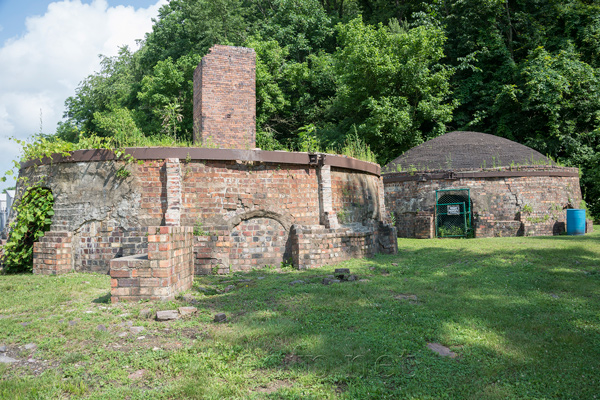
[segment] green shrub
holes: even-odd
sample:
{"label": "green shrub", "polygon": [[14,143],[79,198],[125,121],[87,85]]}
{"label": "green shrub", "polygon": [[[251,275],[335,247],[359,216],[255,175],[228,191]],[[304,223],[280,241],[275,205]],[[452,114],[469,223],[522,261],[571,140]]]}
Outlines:
{"label": "green shrub", "polygon": [[465,236],[465,231],[464,227],[459,226],[455,226],[443,227],[443,226],[438,228],[438,237],[448,237],[461,236]]}
{"label": "green shrub", "polygon": [[51,221],[51,216],[54,215],[53,209],[54,199],[52,193],[49,189],[36,186],[28,188],[20,202],[14,207],[17,214],[16,220],[10,226],[10,231],[7,243],[4,247],[4,254],[2,260],[5,273],[19,273],[32,271],[33,257],[33,244],[40,238],[50,229]]}
{"label": "green shrub", "polygon": [[193,232],[194,236],[210,236],[210,233],[204,230],[203,223],[199,220],[197,220],[194,226]]}
{"label": "green shrub", "polygon": [[339,152],[340,154],[355,158],[360,160],[377,163],[375,154],[371,150],[369,145],[365,141],[360,138],[358,134],[355,129],[354,133],[348,135],[344,144]]}
{"label": "green shrub", "polygon": [[533,212],[533,209],[531,205],[526,204],[522,207],[521,211],[524,213],[529,214]]}
{"label": "green shrub", "polygon": [[122,167],[118,169],[115,174],[117,178],[124,179],[130,176],[131,174],[131,172],[124,167]]}

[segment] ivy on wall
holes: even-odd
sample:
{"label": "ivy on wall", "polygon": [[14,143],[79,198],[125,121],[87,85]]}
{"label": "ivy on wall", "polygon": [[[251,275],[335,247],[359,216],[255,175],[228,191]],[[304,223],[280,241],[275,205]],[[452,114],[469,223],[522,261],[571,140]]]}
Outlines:
{"label": "ivy on wall", "polygon": [[4,247],[4,254],[2,258],[5,273],[13,273],[32,272],[33,262],[33,244],[49,230],[51,225],[51,218],[54,213],[53,209],[54,199],[53,195],[50,189],[34,186],[27,189],[21,200],[15,207],[17,217],[10,225],[10,231],[8,240]]}

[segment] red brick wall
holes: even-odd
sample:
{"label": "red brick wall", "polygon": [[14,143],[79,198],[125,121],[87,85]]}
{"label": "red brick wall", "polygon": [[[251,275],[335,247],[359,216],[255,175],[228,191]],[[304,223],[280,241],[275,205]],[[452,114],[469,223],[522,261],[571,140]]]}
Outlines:
{"label": "red brick wall", "polygon": [[[135,231],[138,227],[123,228],[123,220],[115,217],[119,210],[113,210],[109,215],[109,219],[99,220],[94,219],[78,227],[73,233],[73,250],[75,270],[91,272],[108,273],[111,259],[121,256],[126,256],[140,253],[140,240],[147,243],[145,235],[139,239],[134,239],[135,235],[131,232],[124,236],[124,231]],[[137,184],[136,189],[140,192],[139,205],[139,212],[135,220],[130,221],[132,225],[153,226],[165,223],[165,214],[167,210],[167,185],[166,172],[167,164],[165,160],[155,161],[151,160],[128,165]],[[60,219],[60,215],[64,212],[60,209],[56,210],[62,204],[55,204],[56,216],[53,219],[53,225],[64,226],[65,224]],[[98,190],[98,187],[90,186],[85,190]],[[129,245],[137,247],[131,250],[127,250]]]}
{"label": "red brick wall", "polygon": [[76,231],[73,236],[73,258],[75,270],[79,271],[107,273],[109,269],[109,261],[118,256],[122,255],[121,241],[123,236],[123,231],[114,220],[106,221],[91,221],[85,224]]}
{"label": "red brick wall", "polygon": [[73,268],[72,243],[72,236],[71,232],[47,232],[38,242],[34,243],[33,254],[33,273],[37,274],[56,275],[71,272]]}
{"label": "red brick wall", "polygon": [[170,158],[165,160],[166,180],[166,186],[165,190],[166,194],[166,201],[167,207],[165,213],[165,225],[170,226],[180,226],[181,206],[181,172],[179,159],[175,158]]}
{"label": "red brick wall", "polygon": [[214,272],[224,274],[229,272],[229,263],[224,261],[223,259],[216,254],[216,245],[218,240],[218,236],[214,236],[194,236],[194,273],[197,275],[208,275]]}
{"label": "red brick wall", "polygon": [[147,226],[152,225],[160,225],[167,209],[166,196],[166,167],[164,161],[145,161],[140,165],[136,163],[132,166],[137,170],[136,177],[139,181],[139,190],[141,191],[140,208],[140,218],[142,218],[142,224]]}
{"label": "red brick wall", "polygon": [[182,163],[182,207],[181,224],[187,226],[194,226],[198,221],[207,226],[227,225],[230,220],[237,215],[244,215],[260,209],[289,218],[290,223],[309,225],[319,224],[319,212],[318,185],[315,168],[292,165],[266,165],[230,162],[199,162],[193,161],[189,163]]}
{"label": "red brick wall", "polygon": [[[286,243],[287,245],[289,233],[282,224],[273,219],[267,218],[251,218],[238,224],[230,233],[230,243],[229,262],[233,270],[247,270],[265,265],[280,266],[285,257]],[[286,255],[291,258],[291,252]]]}
{"label": "red brick wall", "polygon": [[[395,213],[399,237],[419,237],[415,234],[418,212],[424,212],[433,215],[435,207],[435,191],[439,189],[462,188],[469,188],[473,207],[475,234],[479,237],[525,235],[532,236],[557,234],[563,231],[566,215],[563,209],[569,203],[577,208],[582,200],[578,177],[562,177],[534,176],[528,177],[485,178],[464,178],[453,180],[438,180],[394,182],[385,184],[385,199],[387,210]],[[533,210],[530,214],[522,211],[529,207]]]}
{"label": "red brick wall", "polygon": [[435,220],[433,211],[421,211],[415,212],[397,213],[395,217],[396,219],[397,237],[410,238],[426,239],[435,237]]}
{"label": "red brick wall", "polygon": [[347,228],[327,229],[321,226],[309,227],[293,227],[291,234],[291,250],[295,268],[303,269],[334,264],[354,258],[370,257],[379,252],[386,254],[397,254],[397,245],[396,234],[393,227],[376,224],[369,229],[362,231],[354,231]]}
{"label": "red brick wall", "polygon": [[379,215],[379,200],[378,191],[379,177],[366,174],[357,174],[352,171],[338,168],[332,169],[331,177],[332,189],[332,203],[334,211],[337,213],[338,221],[342,224],[361,222]]}
{"label": "red brick wall", "polygon": [[[149,160],[127,164],[131,174],[128,178],[110,178],[110,168],[117,170],[123,163],[96,162],[60,164],[40,167],[41,171],[51,169],[54,174],[48,183],[56,194],[55,213],[52,226],[73,232],[73,249],[75,269],[83,271],[108,272],[110,259],[141,253],[148,238],[135,230],[141,227],[165,225],[167,215],[176,220],[178,211],[181,225],[193,227],[199,223],[210,236],[194,238],[195,264],[196,273],[206,273],[215,270],[221,273],[266,265],[278,265],[291,251],[289,233],[292,226],[321,226],[318,166],[253,162],[180,159],[178,168],[174,160]],[[352,221],[373,222],[362,220],[367,217],[380,220],[377,186],[379,177],[363,172],[332,168],[332,198],[337,207],[354,207],[358,217]],[[240,235],[252,234],[252,240],[241,241]],[[167,180],[167,164],[171,164],[171,174]],[[71,184],[70,176],[80,179]],[[77,196],[86,191],[91,196]],[[270,231],[278,232],[276,236],[269,235]],[[55,186],[54,176],[60,176]],[[180,190],[180,204],[176,201]],[[62,175],[65,170],[72,173]]]}
{"label": "red brick wall", "polygon": [[328,229],[321,227],[315,227],[313,228],[296,228],[293,233],[292,249],[293,259],[296,260],[295,267],[302,269],[306,269],[319,266],[336,264],[352,258],[369,257],[376,253],[376,247],[374,241],[374,236],[372,232],[352,232],[344,228],[332,229]]}
{"label": "red brick wall", "polygon": [[125,257],[114,259],[110,262],[111,288],[111,301],[114,303],[122,301],[137,301],[145,299],[156,300],[171,300],[179,293],[191,288],[193,280],[193,233],[191,227],[181,227],[164,226],[147,228],[148,247],[147,254]]}
{"label": "red brick wall", "polygon": [[281,222],[264,216],[270,213],[257,213],[263,216],[233,222],[231,230],[227,225],[206,227],[206,235],[194,237],[195,273],[199,275],[210,274],[214,272],[221,274],[237,271],[247,271],[253,268],[262,267],[266,265],[279,266],[281,262],[291,257],[291,243],[289,234],[290,226],[283,226]]}
{"label": "red brick wall", "polygon": [[250,149],[255,147],[255,130],[256,108],[255,81],[255,53],[253,49],[238,47],[215,45],[210,49],[208,54],[204,57],[194,73],[194,131],[195,141],[203,144],[220,148],[245,148]]}

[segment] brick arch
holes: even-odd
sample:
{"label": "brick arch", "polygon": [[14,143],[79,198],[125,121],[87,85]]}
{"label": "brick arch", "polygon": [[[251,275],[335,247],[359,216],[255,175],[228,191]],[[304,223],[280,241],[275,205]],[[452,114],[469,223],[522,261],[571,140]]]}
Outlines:
{"label": "brick arch", "polygon": [[263,209],[253,210],[247,211],[241,214],[237,214],[226,221],[226,222],[230,231],[244,221],[254,218],[267,218],[272,219],[278,222],[289,232],[293,223],[293,217],[289,214],[283,214],[275,210]]}
{"label": "brick arch", "polygon": [[234,216],[227,221],[229,229],[229,263],[233,271],[240,270],[246,270],[267,265],[278,266],[284,261],[291,258],[291,247],[290,234],[293,218],[289,215],[282,214],[274,210],[263,209],[248,211]]}
{"label": "brick arch", "polygon": [[290,230],[277,220],[262,213],[255,216],[241,220],[239,224],[232,228],[229,233],[229,261],[232,271],[242,270],[246,271],[251,269],[268,265],[278,267],[282,262],[291,259],[291,251]]}

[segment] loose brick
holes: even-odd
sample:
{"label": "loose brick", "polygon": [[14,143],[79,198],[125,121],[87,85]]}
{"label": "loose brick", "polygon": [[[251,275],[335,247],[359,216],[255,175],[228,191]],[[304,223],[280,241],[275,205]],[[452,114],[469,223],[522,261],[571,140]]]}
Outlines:
{"label": "loose brick", "polygon": [[117,270],[111,269],[110,272],[110,276],[113,278],[129,278],[132,276],[130,270]]}

